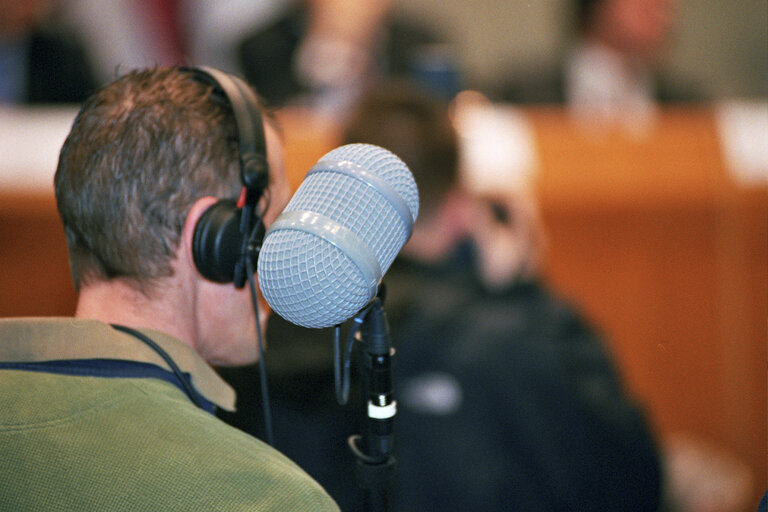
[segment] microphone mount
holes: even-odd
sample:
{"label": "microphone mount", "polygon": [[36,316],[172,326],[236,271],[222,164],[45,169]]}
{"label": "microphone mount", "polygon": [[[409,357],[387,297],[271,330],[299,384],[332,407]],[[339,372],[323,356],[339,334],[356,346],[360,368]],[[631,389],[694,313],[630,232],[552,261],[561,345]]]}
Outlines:
{"label": "microphone mount", "polygon": [[360,366],[365,414],[363,435],[352,435],[348,440],[348,444],[356,460],[356,477],[359,487],[365,492],[367,509],[371,511],[385,511],[389,509],[389,491],[395,466],[395,459],[392,454],[394,441],[393,424],[396,411],[392,381],[392,369],[391,362],[395,352],[391,344],[388,325],[383,306],[383,290],[365,310],[360,332],[359,345],[359,353],[363,360]]}

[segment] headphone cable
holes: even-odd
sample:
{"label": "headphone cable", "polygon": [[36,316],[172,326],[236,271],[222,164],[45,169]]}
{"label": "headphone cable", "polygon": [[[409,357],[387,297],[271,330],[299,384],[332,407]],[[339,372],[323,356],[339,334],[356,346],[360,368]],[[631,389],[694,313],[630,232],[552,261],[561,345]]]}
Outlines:
{"label": "headphone cable", "polygon": [[[269,445],[274,447],[274,439],[272,425],[272,419],[268,387],[266,365],[264,354],[264,346],[263,337],[259,314],[258,303],[258,295],[256,290],[255,275],[253,260],[250,255],[253,252],[259,253],[260,247],[256,247],[255,240],[259,228],[263,223],[263,212],[262,212],[252,230],[248,243],[248,257],[245,258],[250,291],[256,326],[257,336],[257,350],[258,348],[260,382],[266,439]],[[265,193],[266,205],[263,211],[266,211],[269,203],[269,195]]]}

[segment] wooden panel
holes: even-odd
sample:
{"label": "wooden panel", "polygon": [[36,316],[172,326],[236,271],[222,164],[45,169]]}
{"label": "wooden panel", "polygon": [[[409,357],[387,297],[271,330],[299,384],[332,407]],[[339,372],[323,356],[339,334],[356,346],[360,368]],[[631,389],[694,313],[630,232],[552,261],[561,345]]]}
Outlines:
{"label": "wooden panel", "polygon": [[765,187],[743,188],[733,182],[723,167],[713,115],[707,110],[665,110],[653,132],[642,138],[613,133],[582,132],[558,111],[543,109],[528,112],[535,128],[541,163],[537,187],[549,236],[547,278],[554,287],[580,304],[606,335],[631,390],[647,405],[662,440],[681,433],[725,450],[748,465],[754,479],[754,492],[745,510],[754,510],[766,484],[766,425],[768,397],[766,390],[766,313],[768,309],[768,192]]}
{"label": "wooden panel", "polygon": [[76,296],[69,270],[65,237],[57,213],[53,193],[31,193],[17,194],[0,190],[0,317],[50,315],[54,316],[73,315],[75,308]]}
{"label": "wooden panel", "polygon": [[309,169],[326,153],[339,145],[339,127],[328,119],[303,109],[285,109],[277,113],[277,117],[282,129],[282,134],[285,151],[285,167],[289,182],[293,190],[297,189]]}

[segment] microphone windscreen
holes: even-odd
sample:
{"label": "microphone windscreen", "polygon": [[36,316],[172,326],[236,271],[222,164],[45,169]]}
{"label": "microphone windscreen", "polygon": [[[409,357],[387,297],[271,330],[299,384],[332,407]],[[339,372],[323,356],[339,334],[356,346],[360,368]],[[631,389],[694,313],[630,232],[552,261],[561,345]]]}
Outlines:
{"label": "microphone windscreen", "polygon": [[353,316],[374,298],[381,279],[409,237],[418,213],[419,202],[417,186],[409,169],[397,156],[384,148],[367,144],[349,144],[329,152],[311,169],[285,209],[269,229],[259,254],[257,270],[260,288],[269,305],[277,314],[296,325],[319,328],[340,324]]}

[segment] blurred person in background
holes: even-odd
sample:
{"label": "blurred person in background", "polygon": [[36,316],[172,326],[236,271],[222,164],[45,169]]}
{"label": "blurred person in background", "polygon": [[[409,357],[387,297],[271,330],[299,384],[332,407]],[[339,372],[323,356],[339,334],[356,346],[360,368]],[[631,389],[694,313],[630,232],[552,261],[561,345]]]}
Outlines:
{"label": "blurred person in background", "polygon": [[95,89],[96,83],[86,52],[74,35],[54,20],[53,15],[59,3],[55,0],[0,0],[0,103],[19,104],[80,103]]}
{"label": "blurred person in background", "polygon": [[106,2],[99,0],[68,0],[62,4],[62,15],[86,43],[89,54],[96,66],[100,82],[107,82],[134,68],[162,65],[206,65],[232,73],[238,72],[235,45],[250,31],[271,21],[282,9],[283,0],[229,0],[225,2],[211,2],[207,0],[113,0]]}
{"label": "blurred person in background", "polygon": [[258,89],[268,102],[277,106],[293,103],[300,103],[321,109],[330,114],[344,114],[355,102],[360,94],[371,81],[387,76],[404,76],[419,70],[434,51],[438,38],[427,29],[393,15],[394,2],[390,0],[301,0],[292,4],[272,23],[265,27],[261,27],[245,38],[239,48],[239,55],[243,73]]}
{"label": "blurred person in background", "polygon": [[618,120],[630,123],[641,122],[652,115],[656,104],[688,102],[703,99],[696,89],[672,79],[662,71],[663,62],[680,16],[679,0],[574,0],[572,4],[575,12],[575,37],[556,70],[536,70],[526,80],[510,79],[500,92],[500,99],[516,103],[566,104],[576,113],[588,118],[610,122]]}
{"label": "blurred person in background", "polygon": [[[538,274],[542,248],[542,235],[533,197],[480,198],[467,191],[459,176],[459,144],[447,104],[407,83],[384,83],[366,93],[352,115],[345,136],[346,142],[368,142],[386,147],[402,158],[413,172],[420,191],[420,217],[409,240],[387,274],[385,307],[396,352],[393,371],[398,413],[395,419],[395,479],[391,494],[393,510],[490,511],[654,511],[660,507],[662,475],[654,435],[645,415],[625,390],[604,343],[574,309],[548,291]],[[269,326],[272,343],[267,359],[273,372],[276,444],[321,483],[345,510],[361,510],[361,494],[354,482],[353,459],[345,440],[362,429],[354,412],[334,404],[330,330],[303,330],[275,316]],[[239,404],[241,414],[227,419],[243,429],[254,429],[247,404]],[[249,386],[242,374],[234,386]],[[253,389],[240,396],[256,396]]]}
{"label": "blurred person in background", "polygon": [[317,108],[321,114],[343,117],[369,82],[384,76],[420,75],[435,82],[434,76],[439,73],[442,92],[450,96],[458,91],[458,74],[450,49],[430,30],[394,14],[392,0],[266,0],[258,2],[240,0],[218,3],[201,0],[115,0],[105,3],[98,0],[70,0],[62,5],[64,18],[87,43],[88,54],[97,65],[100,81],[105,82],[133,68],[156,65],[206,65],[245,76],[260,92],[268,104],[279,107],[290,103]]}

